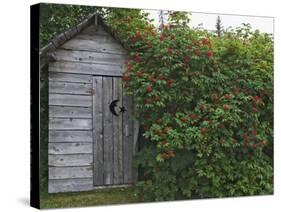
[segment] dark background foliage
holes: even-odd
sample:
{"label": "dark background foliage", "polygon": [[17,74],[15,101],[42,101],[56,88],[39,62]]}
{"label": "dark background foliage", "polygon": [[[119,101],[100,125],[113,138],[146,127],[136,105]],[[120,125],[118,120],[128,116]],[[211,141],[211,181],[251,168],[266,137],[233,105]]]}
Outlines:
{"label": "dark background foliage", "polygon": [[56,35],[67,30],[69,28],[74,26],[79,23],[89,15],[97,12],[102,13],[102,8],[96,7],[86,6],[74,5],[52,4],[41,4],[40,7],[40,44],[41,48],[51,39]]}

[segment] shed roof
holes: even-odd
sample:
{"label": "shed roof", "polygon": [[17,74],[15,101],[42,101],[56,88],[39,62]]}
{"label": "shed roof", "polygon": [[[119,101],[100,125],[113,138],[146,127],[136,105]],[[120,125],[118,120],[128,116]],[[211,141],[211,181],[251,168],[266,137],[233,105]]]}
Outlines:
{"label": "shed roof", "polygon": [[[44,67],[45,65],[54,60],[54,56],[52,54],[54,51],[81,32],[91,25],[95,26],[99,25],[116,40],[121,44],[123,48],[127,50],[129,49],[127,45],[121,42],[120,41],[120,39],[118,35],[112,28],[108,26],[100,15],[96,14],[92,14],[88,16],[88,17],[78,24],[68,29],[64,32],[56,36],[48,43],[43,47],[41,48],[39,53],[40,59],[40,68]],[[96,32],[98,28],[96,26],[96,30]],[[92,31],[93,29],[95,27],[92,27]]]}

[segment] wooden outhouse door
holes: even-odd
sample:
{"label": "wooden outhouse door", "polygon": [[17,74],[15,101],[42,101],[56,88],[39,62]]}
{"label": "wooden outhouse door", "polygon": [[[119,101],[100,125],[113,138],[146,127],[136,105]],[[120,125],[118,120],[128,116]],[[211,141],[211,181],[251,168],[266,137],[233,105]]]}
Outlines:
{"label": "wooden outhouse door", "polygon": [[110,77],[94,76],[93,79],[93,156],[93,180],[94,186],[104,185],[129,184],[133,182],[134,174],[132,165],[133,143],[133,121],[128,117],[132,112],[132,103],[131,98],[124,95],[120,77]]}

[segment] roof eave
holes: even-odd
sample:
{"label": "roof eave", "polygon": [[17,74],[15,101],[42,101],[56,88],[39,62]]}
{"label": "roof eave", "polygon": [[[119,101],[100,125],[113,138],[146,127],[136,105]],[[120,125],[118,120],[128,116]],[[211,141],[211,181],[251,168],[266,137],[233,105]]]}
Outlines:
{"label": "roof eave", "polygon": [[101,25],[105,30],[107,32],[116,40],[122,45],[125,50],[130,51],[130,47],[124,42],[122,42],[122,40],[116,31],[106,24],[104,20],[100,15],[96,14],[91,14],[85,19],[81,22],[75,26],[70,28],[64,32],[60,34],[55,37],[48,43],[43,47],[41,48],[39,53],[40,57],[40,68],[42,68],[51,61],[55,60],[52,53],[59,47],[79,33],[88,26],[93,23],[96,25]]}

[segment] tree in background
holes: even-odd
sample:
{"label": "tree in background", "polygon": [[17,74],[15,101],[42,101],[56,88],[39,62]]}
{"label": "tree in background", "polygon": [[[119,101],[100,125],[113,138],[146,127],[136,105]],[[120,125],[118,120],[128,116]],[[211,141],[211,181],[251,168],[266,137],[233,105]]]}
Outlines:
{"label": "tree in background", "polygon": [[160,10],[159,13],[159,26],[163,26],[164,24],[164,17],[163,10]]}
{"label": "tree in background", "polygon": [[105,12],[99,7],[86,6],[74,5],[50,4],[41,4],[40,7],[40,49],[55,36],[60,33],[63,32],[69,28],[74,26],[79,23],[89,15],[97,12],[101,13]]}
{"label": "tree in background", "polygon": [[223,32],[223,28],[220,16],[217,17],[216,26],[215,24],[216,28],[216,33],[218,37],[222,37],[221,36]]}

